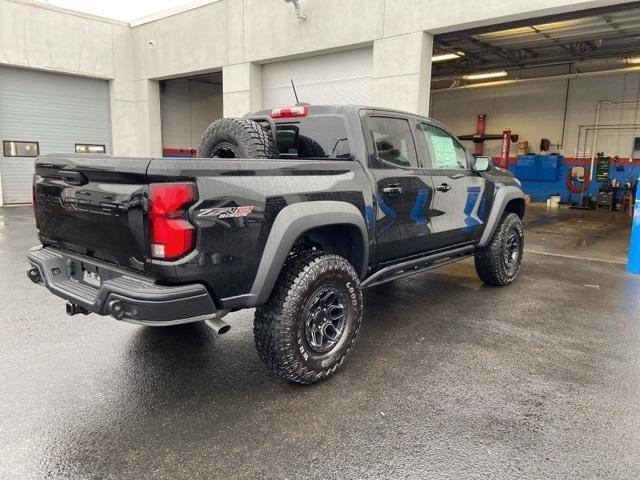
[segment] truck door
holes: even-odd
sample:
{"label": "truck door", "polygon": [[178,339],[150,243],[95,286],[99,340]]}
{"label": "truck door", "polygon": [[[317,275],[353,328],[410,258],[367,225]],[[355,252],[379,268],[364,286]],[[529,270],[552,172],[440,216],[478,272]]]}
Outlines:
{"label": "truck door", "polygon": [[437,126],[426,122],[420,122],[419,146],[424,152],[424,156],[430,160],[429,172],[434,190],[434,194],[430,212],[433,231],[433,247],[438,248],[476,241],[481,234],[487,217],[489,196],[484,179],[469,168],[470,156],[454,136]]}
{"label": "truck door", "polygon": [[375,223],[376,259],[381,261],[408,256],[426,250],[431,231],[428,210],[432,192],[432,187],[428,176],[419,160],[413,133],[417,122],[383,113],[377,114],[372,113],[366,119],[366,132],[373,147],[373,154],[369,156],[371,171],[375,179],[377,198],[375,210]]}

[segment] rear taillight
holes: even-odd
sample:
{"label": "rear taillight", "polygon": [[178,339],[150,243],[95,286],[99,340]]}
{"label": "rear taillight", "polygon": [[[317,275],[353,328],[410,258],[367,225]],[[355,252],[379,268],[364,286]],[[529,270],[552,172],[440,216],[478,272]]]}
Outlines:
{"label": "rear taillight", "polygon": [[149,216],[151,240],[151,256],[160,259],[174,259],[183,255],[193,249],[194,243],[194,226],[188,221],[187,212],[187,207],[196,200],[196,189],[194,183],[160,183],[149,185]]}
{"label": "rear taillight", "polygon": [[272,109],[270,116],[273,118],[303,117],[307,115],[308,111],[308,107],[305,105],[299,105],[295,106],[276,108]]}

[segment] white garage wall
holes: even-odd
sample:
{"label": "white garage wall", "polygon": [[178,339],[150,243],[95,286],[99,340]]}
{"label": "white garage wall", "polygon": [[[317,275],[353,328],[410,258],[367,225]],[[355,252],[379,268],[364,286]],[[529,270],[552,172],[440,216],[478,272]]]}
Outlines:
{"label": "white garage wall", "polygon": [[300,101],[316,104],[370,104],[373,67],[372,63],[373,52],[372,48],[361,48],[353,50],[309,57],[263,65],[262,74],[262,97],[263,109],[295,104],[295,99],[290,82],[293,78]]}
{"label": "white garage wall", "polygon": [[[470,134],[475,132],[477,114],[487,114],[486,133],[501,133],[505,127],[520,135],[520,140],[528,140],[530,149],[537,153],[541,138],[549,138],[553,145],[561,141],[567,79],[553,81],[535,82],[507,86],[432,93],[431,104],[431,116],[447,125],[457,134]],[[623,101],[640,101],[640,73],[622,75],[576,79],[570,80],[564,145],[561,152],[568,156],[591,156],[592,131],[589,135],[586,152],[582,151],[584,141],[580,140],[580,150],[576,151],[579,124],[594,124],[596,103],[600,100]],[[599,131],[596,152],[602,151],[607,155],[629,157],[632,151],[633,137],[640,136],[640,128],[621,131]],[[599,124],[640,123],[640,113],[638,105],[621,107],[603,106]],[[500,156],[500,141],[485,142],[485,153],[496,156]],[[511,154],[516,155],[516,147],[512,146]],[[464,142],[471,147],[472,142]]]}
{"label": "white garage wall", "polygon": [[184,149],[195,149],[199,144],[202,133],[211,122],[222,117],[222,90],[220,85],[215,85],[194,79],[177,79],[165,81],[161,93],[161,100],[162,142],[163,148]]}

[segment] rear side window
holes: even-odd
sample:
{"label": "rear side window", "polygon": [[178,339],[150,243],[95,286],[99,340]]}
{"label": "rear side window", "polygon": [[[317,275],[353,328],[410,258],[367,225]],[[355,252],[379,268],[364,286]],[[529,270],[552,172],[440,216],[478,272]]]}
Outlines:
{"label": "rear side window", "polygon": [[281,157],[300,158],[314,158],[347,159],[351,157],[351,153],[344,120],[338,116],[312,116],[284,124],[277,123],[277,145]]}
{"label": "rear side window", "polygon": [[371,116],[369,120],[378,158],[384,162],[407,168],[419,168],[415,146],[409,123],[406,119]]}

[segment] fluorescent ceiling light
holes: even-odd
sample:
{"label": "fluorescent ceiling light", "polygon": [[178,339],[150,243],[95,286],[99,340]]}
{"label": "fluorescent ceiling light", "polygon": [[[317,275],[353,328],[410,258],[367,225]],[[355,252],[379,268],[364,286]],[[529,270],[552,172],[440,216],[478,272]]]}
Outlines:
{"label": "fluorescent ceiling light", "polygon": [[632,57],[630,58],[626,58],[625,61],[626,63],[633,64],[640,64],[640,57]]}
{"label": "fluorescent ceiling light", "polygon": [[472,74],[465,75],[461,78],[468,80],[475,80],[492,78],[503,77],[509,74],[505,71],[497,71],[495,72],[487,72]]}
{"label": "fluorescent ceiling light", "polygon": [[442,61],[453,60],[459,58],[464,55],[464,52],[459,51],[455,53],[446,53],[437,55],[433,55],[431,61],[434,62],[438,62]]}

